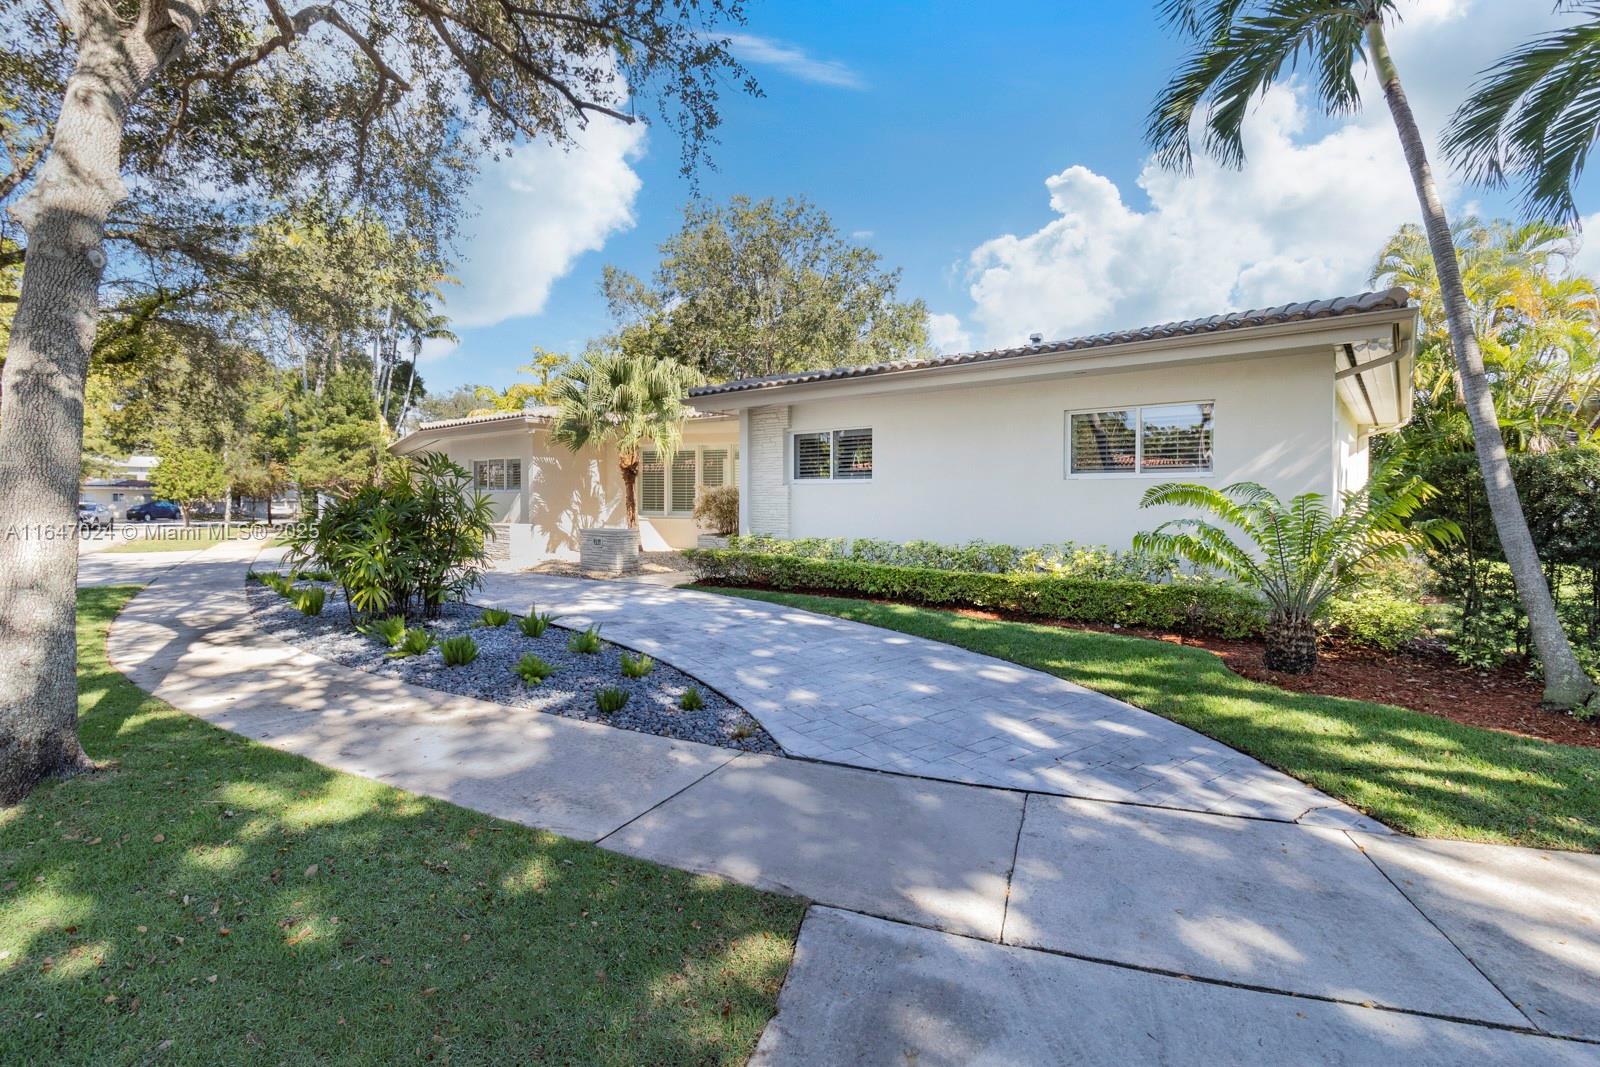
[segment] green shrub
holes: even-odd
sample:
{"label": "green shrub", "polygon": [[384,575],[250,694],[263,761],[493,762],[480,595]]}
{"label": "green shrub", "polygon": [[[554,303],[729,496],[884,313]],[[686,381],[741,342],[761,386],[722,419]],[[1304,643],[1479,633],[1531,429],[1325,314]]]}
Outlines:
{"label": "green shrub", "polygon": [[326,592],[322,587],[310,587],[296,590],[292,601],[302,614],[309,616],[316,616],[320,615],[324,607]]}
{"label": "green shrub", "polygon": [[601,714],[606,715],[614,714],[625,706],[629,699],[629,694],[624,690],[613,687],[606,687],[596,692],[595,697],[597,708]]}
{"label": "green shrub", "polygon": [[599,633],[599,626],[593,626],[586,630],[572,634],[568,641],[567,647],[571,652],[583,654],[596,654],[601,651],[602,643]]}
{"label": "green shrub", "polygon": [[555,672],[557,668],[533,653],[524,653],[513,667],[513,670],[526,685],[537,685]]}
{"label": "green shrub", "polygon": [[484,608],[481,613],[477,625],[490,628],[498,628],[509,622],[512,616],[509,611],[493,608]]}
{"label": "green shrub", "polygon": [[945,607],[967,607],[1064,620],[1243,637],[1259,633],[1264,616],[1262,601],[1244,589],[1221,583],[1179,582],[1159,583],[1062,577],[1046,574],[985,574],[759,553],[731,549],[692,549],[683,551],[700,581],[713,584],[762,586],[781,590],[843,593]]}
{"label": "green shrub", "polygon": [[554,621],[554,616],[550,613],[535,613],[530,605],[529,613],[525,616],[518,619],[518,626],[523,634],[531,638],[540,638]]}
{"label": "green shrub", "polygon": [[264,583],[265,576],[252,567],[247,570],[245,578],[247,584],[252,583]]}
{"label": "green shrub", "polygon": [[622,653],[620,661],[620,668],[624,678],[637,679],[648,676],[654,670],[655,662],[649,655],[631,655],[627,653]]}
{"label": "green shrub", "polygon": [[389,654],[393,658],[401,658],[423,654],[433,648],[435,643],[434,639],[428,631],[420,627],[407,629],[400,640]]}
{"label": "green shrub", "polygon": [[679,698],[678,705],[682,710],[689,711],[699,710],[705,708],[705,701],[697,687],[691,686]]}
{"label": "green shrub", "polygon": [[375,619],[357,627],[358,631],[393,648],[398,646],[407,633],[405,617],[396,615]]}
{"label": "green shrub", "polygon": [[725,485],[704,490],[695,505],[691,515],[697,524],[714,535],[726,537],[733,534],[738,530],[739,492],[737,487]]}
{"label": "green shrub", "polygon": [[1170,580],[1178,575],[1178,569],[1171,561],[1140,552],[1066,542],[1029,548],[976,540],[956,545],[923,540],[899,542],[866,538],[853,539],[833,538],[780,539],[764,535],[746,535],[730,538],[728,549],[817,560],[846,560],[861,563],[990,574],[1049,574],[1061,577],[1153,581]]}
{"label": "green shrub", "polygon": [[476,642],[470,635],[458,635],[446,639],[439,643],[439,649],[444,662],[448,666],[463,666],[471,663],[477,658],[479,650]]}
{"label": "green shrub", "polygon": [[1392,652],[1424,634],[1428,610],[1425,605],[1414,600],[1404,600],[1379,590],[1366,590],[1349,597],[1329,599],[1322,619],[1330,630],[1354,644]]}
{"label": "green shrub", "polygon": [[426,617],[435,617],[444,601],[460,598],[477,585],[487,560],[486,540],[493,533],[493,511],[488,497],[474,491],[470,474],[440,453],[421,453],[387,467],[378,483],[332,501],[315,518],[291,528],[286,537],[290,566],[313,565],[346,590],[351,609],[364,615],[418,610]]}

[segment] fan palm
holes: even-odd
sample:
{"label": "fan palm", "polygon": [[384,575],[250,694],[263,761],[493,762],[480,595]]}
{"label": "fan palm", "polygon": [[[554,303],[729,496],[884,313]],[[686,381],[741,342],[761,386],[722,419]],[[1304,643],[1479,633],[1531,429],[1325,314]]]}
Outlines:
{"label": "fan palm", "polygon": [[1317,100],[1328,114],[1347,113],[1361,105],[1355,67],[1360,60],[1375,68],[1411,174],[1437,276],[1464,407],[1470,423],[1489,508],[1544,670],[1544,701],[1568,709],[1585,704],[1596,695],[1596,687],[1577,662],[1561,624],[1516,491],[1461,276],[1452,235],[1433,177],[1421,134],[1387,44],[1384,24],[1397,17],[1398,0],[1161,0],[1164,19],[1191,38],[1194,49],[1159,96],[1150,114],[1147,135],[1161,164],[1187,170],[1192,164],[1192,129],[1199,116],[1205,150],[1229,166],[1244,163],[1242,128],[1254,99],[1303,62],[1311,70]]}
{"label": "fan palm", "polygon": [[1556,9],[1582,13],[1587,21],[1536,37],[1483,73],[1471,96],[1457,111],[1445,133],[1443,146],[1453,161],[1474,180],[1503,186],[1509,174],[1522,176],[1526,204],[1531,213],[1567,222],[1578,221],[1571,188],[1582,171],[1600,125],[1600,2],[1557,3]]}
{"label": "fan palm", "polygon": [[1345,494],[1339,514],[1331,514],[1322,493],[1304,493],[1285,503],[1261,485],[1248,481],[1219,488],[1189,483],[1164,483],[1146,491],[1141,507],[1168,505],[1202,510],[1243,534],[1239,541],[1224,528],[1196,516],[1173,519],[1134,537],[1134,549],[1162,557],[1176,558],[1232,578],[1255,589],[1269,605],[1264,663],[1272,670],[1307,674],[1317,662],[1315,623],[1332,597],[1351,588],[1373,564],[1401,558],[1426,545],[1447,543],[1461,533],[1454,523],[1439,517],[1410,521],[1415,511],[1437,491],[1416,477],[1397,482],[1391,468],[1379,467],[1365,489]]}
{"label": "fan palm", "polygon": [[637,526],[636,488],[643,446],[650,443],[668,460],[676,450],[688,410],[681,402],[688,388],[699,380],[691,369],[643,352],[594,352],[566,372],[554,385],[552,398],[558,412],[552,433],[555,439],[575,452],[588,444],[615,446],[624,489],[627,526]]}

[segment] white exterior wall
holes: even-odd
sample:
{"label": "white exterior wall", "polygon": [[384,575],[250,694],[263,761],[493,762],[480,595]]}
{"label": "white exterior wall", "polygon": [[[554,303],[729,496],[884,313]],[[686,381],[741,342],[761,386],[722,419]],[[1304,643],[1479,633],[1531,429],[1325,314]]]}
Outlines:
{"label": "white exterior wall", "polygon": [[[1020,383],[927,389],[798,401],[785,408],[753,409],[746,413],[749,531],[800,537],[859,537],[956,542],[972,539],[1027,545],[1067,540],[1125,548],[1136,533],[1177,514],[1173,509],[1141,510],[1138,502],[1146,489],[1163,480],[1202,481],[1219,486],[1242,480],[1259,481],[1283,497],[1311,490],[1331,495],[1341,473],[1351,488],[1364,478],[1365,446],[1358,433],[1342,452],[1335,440],[1338,419],[1330,358],[1323,352],[1062,377]],[[1210,474],[1152,475],[1071,475],[1067,473],[1067,411],[1190,401],[1215,402],[1214,469]],[[791,482],[787,440],[794,431],[872,428],[875,472],[869,481]],[[787,413],[787,431],[779,433],[779,412]]]}

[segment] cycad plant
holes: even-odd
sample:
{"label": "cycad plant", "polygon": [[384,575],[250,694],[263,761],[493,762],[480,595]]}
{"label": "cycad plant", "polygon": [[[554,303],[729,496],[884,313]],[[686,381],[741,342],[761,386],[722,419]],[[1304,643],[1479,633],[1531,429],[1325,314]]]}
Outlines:
{"label": "cycad plant", "polygon": [[1256,590],[1268,604],[1265,662],[1270,669],[1297,674],[1312,672],[1317,662],[1315,623],[1332,597],[1354,586],[1367,568],[1384,561],[1399,559],[1429,544],[1445,544],[1461,535],[1457,525],[1442,518],[1412,519],[1421,505],[1438,492],[1415,476],[1398,482],[1390,468],[1378,468],[1365,489],[1345,494],[1338,515],[1332,514],[1322,493],[1304,493],[1285,503],[1263,486],[1248,481],[1220,488],[1190,483],[1163,483],[1146,491],[1141,507],[1176,506],[1203,511],[1234,531],[1195,516],[1173,519],[1134,537],[1135,550],[1181,559],[1206,570],[1220,573]]}

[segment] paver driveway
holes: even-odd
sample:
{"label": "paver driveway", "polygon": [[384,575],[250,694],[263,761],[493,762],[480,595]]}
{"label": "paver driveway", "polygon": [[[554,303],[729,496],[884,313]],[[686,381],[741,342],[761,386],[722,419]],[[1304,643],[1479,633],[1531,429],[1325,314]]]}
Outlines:
{"label": "paver driveway", "polygon": [[630,581],[595,581],[528,574],[492,574],[474,601],[521,612],[532,603],[574,625],[601,624],[606,638],[649,653],[711,684],[754,715],[791,756],[960,782],[1088,798],[1385,832],[1380,824],[1285,775],[1183,726],[1063,679],[944,644],[782,606]]}

